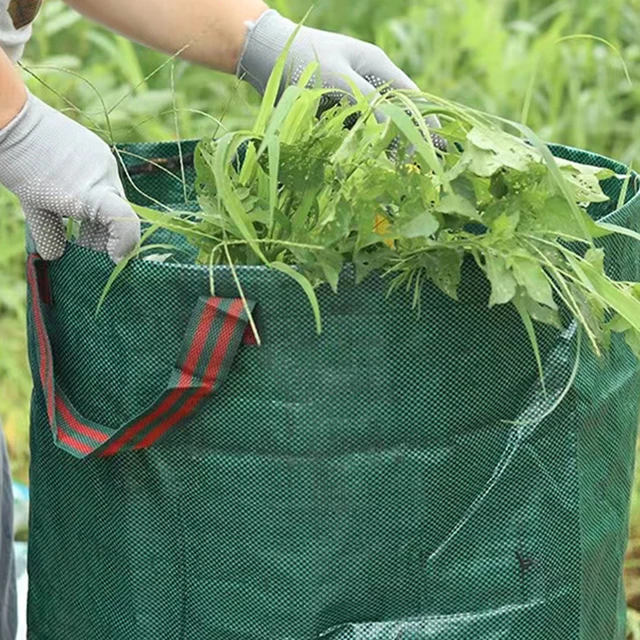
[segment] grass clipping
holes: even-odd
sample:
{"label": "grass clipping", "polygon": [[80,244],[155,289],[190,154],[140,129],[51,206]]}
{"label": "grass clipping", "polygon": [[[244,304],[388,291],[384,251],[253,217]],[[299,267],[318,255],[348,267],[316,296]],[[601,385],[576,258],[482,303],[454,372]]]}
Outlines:
{"label": "grass clipping", "polygon": [[[634,352],[640,356],[640,287],[634,283],[612,281],[605,272],[603,250],[594,246],[595,238],[614,233],[636,236],[633,231],[594,222],[585,210],[590,204],[608,201],[599,183],[606,178],[626,179],[608,170],[554,159],[530,130],[523,131],[528,140],[507,133],[486,115],[423,94],[391,91],[366,98],[353,87],[353,96],[317,116],[328,90],[307,87],[312,68],[298,86],[289,86],[276,105],[277,72],[274,76],[253,129],[202,141],[196,151],[197,189],[201,213],[167,214],[136,207],[147,221],[183,235],[198,248],[201,264],[265,265],[288,274],[302,286],[311,303],[320,330],[320,313],[314,289],[327,282],[336,292],[342,267],[347,263],[354,264],[359,282],[375,269],[387,275],[391,288],[408,287],[418,307],[424,283],[430,281],[452,298],[456,299],[465,257],[472,258],[491,283],[490,306],[513,304],[522,318],[540,364],[535,334],[535,322],[561,327],[568,317],[580,325],[597,355],[607,348],[612,332],[623,333]],[[438,133],[449,142],[446,153],[435,150],[425,118],[437,114],[441,124]]]}

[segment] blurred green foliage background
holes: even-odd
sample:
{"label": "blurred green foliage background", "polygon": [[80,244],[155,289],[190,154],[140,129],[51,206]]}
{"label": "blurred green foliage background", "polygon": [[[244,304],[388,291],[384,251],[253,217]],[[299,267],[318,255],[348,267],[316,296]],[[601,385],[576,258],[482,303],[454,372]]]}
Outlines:
{"label": "blurred green foliage background", "polygon": [[[640,155],[640,0],[603,0],[595,3],[578,0],[448,0],[317,0],[308,23],[377,42],[426,91],[515,120],[526,120],[545,140],[583,147],[632,164]],[[210,117],[222,120],[223,127],[234,128],[247,123],[253,117],[258,101],[251,89],[232,78],[182,63],[134,45],[81,18],[58,0],[47,0],[40,14],[24,62],[30,90],[98,132],[109,141],[162,140],[212,135],[218,125]],[[0,190],[0,408],[16,477],[26,481],[28,465],[28,403],[31,386],[26,359],[23,224],[17,204],[6,192]],[[271,5],[293,19],[301,19],[309,8],[309,0],[274,0]],[[630,554],[628,582],[632,602],[640,601],[640,579],[636,579],[635,543]],[[640,509],[633,508],[632,535],[640,535]],[[628,68],[631,84],[625,75],[624,65]]]}

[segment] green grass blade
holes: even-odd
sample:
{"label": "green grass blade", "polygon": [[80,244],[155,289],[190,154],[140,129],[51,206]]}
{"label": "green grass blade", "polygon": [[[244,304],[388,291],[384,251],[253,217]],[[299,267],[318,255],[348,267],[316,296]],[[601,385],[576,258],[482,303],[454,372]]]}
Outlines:
{"label": "green grass blade", "polygon": [[322,330],[322,325],[319,305],[315,291],[310,282],[304,275],[290,266],[281,262],[272,262],[269,266],[287,275],[296,281],[301,286],[308,298],[312,308],[315,320],[317,334],[320,334]]}
{"label": "green grass blade", "polygon": [[210,293],[211,297],[215,297],[215,290],[216,292],[215,285],[214,271],[215,253],[216,251],[215,248],[211,250],[209,258],[209,279]]}
{"label": "green grass blade", "polygon": [[395,105],[386,103],[380,106],[379,110],[391,120],[398,128],[406,138],[415,148],[417,152],[424,160],[432,171],[438,176],[445,187],[449,186],[442,166],[437,157],[432,144],[429,144],[410,116],[401,108]]}
{"label": "green grass blade", "polygon": [[254,320],[253,315],[249,306],[242,286],[229,250],[227,243],[222,243],[228,263],[230,269],[244,308],[248,316],[249,324],[256,340],[257,345],[261,347],[261,338]]}
{"label": "green grass blade", "polygon": [[592,40],[605,45],[611,49],[616,55],[621,63],[626,78],[631,89],[634,87],[629,70],[624,58],[618,49],[610,42],[604,38],[590,34],[573,34],[561,38],[556,41],[560,43],[572,40]]}
{"label": "green grass blade", "polygon": [[133,209],[143,221],[156,225],[156,228],[164,228],[175,232],[189,239],[196,240],[211,240],[210,236],[202,231],[199,231],[196,224],[181,217],[182,215],[193,216],[194,212],[175,212],[170,215],[166,213],[131,203],[130,204]]}
{"label": "green grass blade", "polygon": [[257,135],[261,136],[265,133],[268,121],[275,106],[282,82],[289,53],[292,45],[300,30],[311,11],[310,9],[287,41],[283,50],[278,59],[267,84],[259,112],[255,122],[254,131]]}
{"label": "green grass blade", "polygon": [[126,257],[116,264],[102,292],[97,305],[95,316],[96,319],[106,299],[116,280],[132,259],[140,255],[145,252],[157,249],[176,248],[169,245],[158,244],[154,245],[141,246],[150,236],[158,230],[157,225],[149,228],[141,238],[137,247]]}
{"label": "green grass blade", "polygon": [[280,151],[280,145],[279,140],[275,135],[269,139],[268,145],[269,161],[269,206],[270,212],[269,229],[270,235],[273,231],[274,225],[275,212],[278,205],[278,198]]}
{"label": "green grass blade", "polygon": [[265,133],[264,138],[258,151],[258,157],[260,157],[268,145],[269,141],[276,137],[287,117],[290,113],[294,103],[298,100],[303,91],[299,86],[289,86],[286,90],[277,106],[270,117],[269,123]]}
{"label": "green grass blade", "polygon": [[218,194],[230,217],[238,229],[242,237],[249,244],[256,255],[266,264],[267,260],[259,246],[255,227],[244,209],[242,202],[236,192],[228,173],[231,155],[236,152],[239,143],[238,138],[242,139],[244,136],[228,135],[219,140],[212,163],[209,158],[205,158],[213,172],[218,190]]}
{"label": "green grass blade", "polygon": [[257,165],[257,152],[255,146],[252,142],[252,138],[247,137],[246,141],[247,143],[244,157],[238,181],[240,185],[245,186],[250,185],[255,176],[255,169]]}
{"label": "green grass blade", "polygon": [[609,233],[614,234],[623,235],[631,238],[635,240],[640,241],[640,233],[628,228],[608,223],[596,223],[597,227]]}
{"label": "green grass blade", "polygon": [[619,209],[625,204],[629,186],[633,174],[633,170],[631,165],[630,165],[627,173],[624,180],[619,197],[617,203],[616,208]]}
{"label": "green grass blade", "polygon": [[541,386],[544,394],[547,394],[545,383],[545,379],[542,361],[534,325],[530,315],[522,301],[518,298],[514,298],[513,303],[521,318],[527,332],[534,354],[539,374]]}
{"label": "green grass blade", "polygon": [[609,307],[625,319],[635,330],[640,331],[640,301],[628,293],[619,288],[615,283],[599,272],[591,264],[584,260],[580,260],[577,256],[573,257],[567,253],[566,256],[576,273],[584,274],[593,288],[602,299],[605,300]]}
{"label": "green grass blade", "polygon": [[[318,61],[315,61],[309,64],[301,76],[298,82],[298,86],[301,88],[305,88],[309,85],[320,65]],[[316,76],[317,84],[321,87],[320,78]]]}

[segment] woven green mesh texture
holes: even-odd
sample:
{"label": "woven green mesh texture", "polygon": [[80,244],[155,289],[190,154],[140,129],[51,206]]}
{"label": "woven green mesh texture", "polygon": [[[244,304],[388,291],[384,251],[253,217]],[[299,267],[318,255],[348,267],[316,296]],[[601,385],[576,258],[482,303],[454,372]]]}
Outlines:
{"label": "woven green mesh texture", "polygon": [[[540,390],[531,345],[512,308],[487,309],[488,287],[473,265],[467,264],[459,303],[426,284],[420,318],[402,292],[386,298],[386,284],[375,274],[358,287],[347,270],[337,294],[319,290],[325,332],[317,337],[309,304],[298,286],[283,275],[255,267],[238,269],[245,291],[257,304],[256,316],[264,346],[242,346],[223,389],[208,399],[200,413],[176,426],[163,441],[146,450],[81,461],[54,447],[39,382],[33,395],[32,434],[29,638],[39,640],[623,640],[625,615],[622,573],[633,471],[640,382],[638,363],[617,338],[606,360],[598,363],[570,326],[563,333],[541,327],[539,337],[547,378],[547,395]],[[57,382],[84,417],[114,427],[140,412],[166,385],[194,304],[210,290],[207,269],[186,265],[137,261],[122,273],[96,320],[96,305],[112,268],[106,257],[75,246],[49,269],[54,300],[45,317],[52,343]],[[130,197],[151,204],[136,188],[162,202],[184,208],[183,186],[172,174],[131,161]],[[630,238],[606,239],[611,275],[640,281],[640,248]],[[625,208],[602,205],[592,215],[638,229],[640,201],[633,183]],[[601,157],[556,147],[555,154],[625,172],[625,168]],[[165,159],[177,155],[175,144],[133,147],[140,156]],[[228,269],[215,269],[218,296],[238,296]],[[619,181],[605,185],[615,203]],[[567,389],[579,350],[579,365],[575,381]],[[169,172],[181,170],[169,160]]]}

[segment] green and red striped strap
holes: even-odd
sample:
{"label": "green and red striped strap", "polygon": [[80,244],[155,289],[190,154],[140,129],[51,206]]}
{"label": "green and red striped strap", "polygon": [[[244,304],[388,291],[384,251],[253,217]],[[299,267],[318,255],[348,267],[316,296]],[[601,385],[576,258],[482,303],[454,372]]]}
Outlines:
{"label": "green and red striped strap", "polygon": [[251,301],[245,305],[241,299],[200,298],[189,322],[176,366],[171,375],[167,388],[155,402],[140,415],[115,430],[83,418],[75,409],[60,387],[56,385],[52,350],[45,322],[42,299],[48,295],[38,274],[38,265],[45,265],[36,254],[28,258],[27,275],[31,302],[30,306],[37,368],[33,373],[40,381],[45,398],[49,421],[56,445],[79,458],[91,456],[110,456],[122,451],[149,447],[198,409],[205,398],[218,390],[227,376],[247,329],[248,311],[254,309]]}

